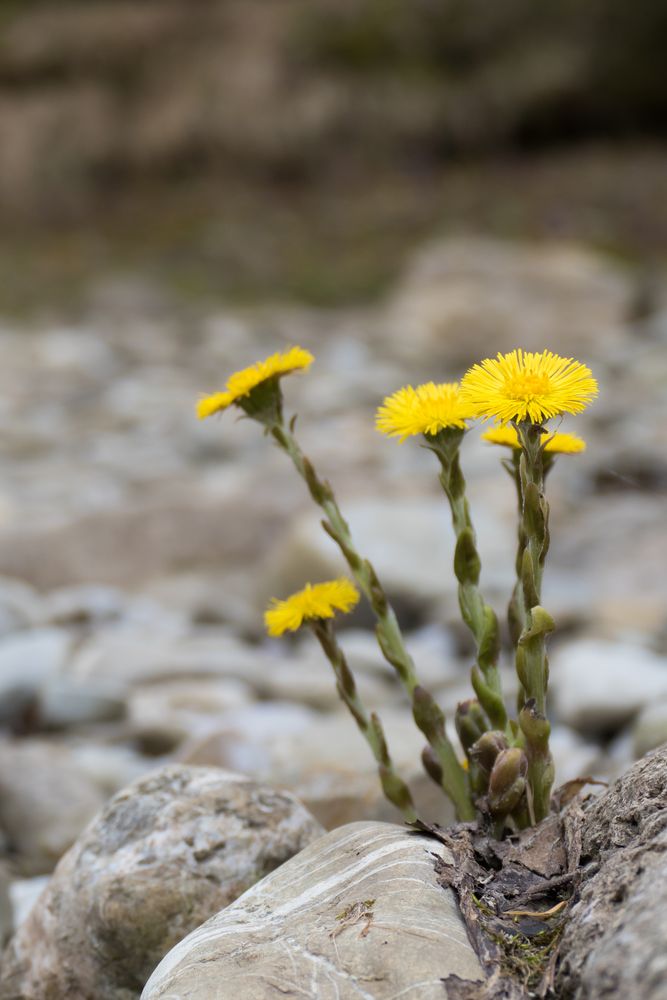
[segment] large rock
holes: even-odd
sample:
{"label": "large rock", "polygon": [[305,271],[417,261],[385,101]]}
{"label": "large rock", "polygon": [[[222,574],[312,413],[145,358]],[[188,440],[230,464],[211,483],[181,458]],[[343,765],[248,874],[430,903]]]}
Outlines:
{"label": "large rock", "polygon": [[659,656],[642,646],[591,639],[582,639],[557,647],[551,659],[551,686],[559,719],[581,732],[604,735],[615,732],[628,722],[646,705],[667,695],[667,658]]}
{"label": "large rock", "polygon": [[72,645],[71,637],[63,630],[52,628],[41,628],[10,635],[0,641],[0,722],[20,724],[22,715],[30,709],[37,697],[42,686],[57,677],[65,667]]}
{"label": "large rock", "polygon": [[583,880],[579,900],[567,921],[561,947],[563,958],[557,982],[557,996],[563,1000],[609,1000],[613,998],[630,997],[634,1000],[664,1000],[667,995],[667,910],[664,887],[667,881],[667,745],[636,764],[587,810],[582,833]]}
{"label": "large rock", "polygon": [[453,892],[439,887],[435,870],[437,858],[452,859],[447,847],[434,840],[384,823],[355,823],[330,833],[298,855],[176,946],[152,974],[141,1000],[269,1000],[290,994],[314,1000],[385,1000],[401,996],[418,996],[422,1000],[442,1000],[447,996],[441,979],[453,973],[465,980],[482,980],[481,967],[467,937]]}
{"label": "large rock", "polygon": [[3,959],[0,986],[1,1000],[128,1000],[138,994],[153,968],[171,946],[265,875],[319,836],[322,829],[294,797],[221,770],[168,766],[126,788],[108,804],[61,862],[44,893],[12,941]]}
{"label": "large rock", "polygon": [[[181,751],[183,759],[190,764],[212,765],[248,771],[273,785],[286,788],[295,794],[328,830],[359,819],[400,821],[400,814],[384,797],[371,751],[347,710],[326,716],[307,715],[294,710],[297,706],[265,704],[242,709],[215,733],[185,745]],[[453,807],[442,791],[424,772],[420,755],[426,740],[417,729],[407,703],[403,709],[382,708],[380,715],[391,755],[397,770],[408,781],[420,815],[429,821],[447,825],[455,820]]]}
{"label": "large rock", "polygon": [[43,741],[26,741],[18,743],[0,743],[0,824],[16,867],[22,874],[33,875],[51,872],[57,862],[104,803],[108,795],[68,748]]}

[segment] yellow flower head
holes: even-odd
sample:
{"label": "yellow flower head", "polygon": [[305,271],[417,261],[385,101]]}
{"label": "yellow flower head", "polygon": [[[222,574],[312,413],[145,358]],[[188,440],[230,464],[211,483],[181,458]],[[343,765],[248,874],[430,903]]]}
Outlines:
{"label": "yellow flower head", "polygon": [[266,628],[270,636],[279,636],[288,631],[297,631],[304,621],[333,618],[336,610],[347,613],[355,607],[359,600],[359,592],[349,579],[342,577],[335,580],[313,585],[308,584],[304,589],[283,600],[273,599],[264,616]]}
{"label": "yellow flower head", "polygon": [[[586,448],[586,442],[576,435],[568,433],[554,433],[545,438],[544,450],[551,453],[572,454],[583,452]],[[510,425],[490,429],[481,435],[482,439],[491,443],[517,449],[521,447],[516,429]]]}
{"label": "yellow flower head", "polygon": [[518,349],[503,355],[499,353],[496,359],[487,359],[468,370],[461,382],[461,396],[472,408],[476,416],[499,419],[502,423],[529,420],[534,423],[540,423],[562,413],[577,413],[582,411],[597,394],[598,386],[588,367],[570,358],[563,358],[549,351],[534,353]]}
{"label": "yellow flower head", "polygon": [[202,398],[197,404],[197,414],[200,420],[223,410],[247,396],[257,387],[271,379],[277,379],[294,371],[307,369],[314,360],[313,355],[308,351],[296,346],[284,352],[277,352],[265,359],[231,375],[227,382],[225,390]]}
{"label": "yellow flower head", "polygon": [[422,434],[433,436],[445,428],[465,429],[467,417],[471,416],[470,407],[463,404],[460,396],[458,383],[446,383],[436,384],[430,382],[416,387],[406,386],[385,399],[376,414],[376,429],[390,437],[399,437],[402,443],[407,437]]}

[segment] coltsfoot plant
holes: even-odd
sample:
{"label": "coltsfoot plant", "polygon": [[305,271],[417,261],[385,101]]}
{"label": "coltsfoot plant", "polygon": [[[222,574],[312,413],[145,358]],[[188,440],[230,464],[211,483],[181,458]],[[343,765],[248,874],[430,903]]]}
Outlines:
{"label": "coltsfoot plant", "polygon": [[[418,818],[408,785],[395,769],[379,717],[364,706],[335,630],[334,615],[351,611],[363,594],[374,614],[379,649],[396,673],[410,700],[413,716],[427,743],[421,756],[425,770],[452,801],[460,820],[481,819],[496,836],[535,824],[548,814],[554,773],[546,708],[548,681],[547,639],[555,624],[541,602],[542,577],[549,544],[549,507],[544,492],[545,480],[558,455],[581,453],[586,444],[575,435],[555,432],[546,426],[551,419],[581,412],[597,394],[597,384],[587,366],[549,351],[534,353],[518,349],[472,366],[460,382],[407,386],[387,397],[377,411],[376,428],[401,442],[416,436],[437,457],[440,482],[449,504],[456,541],[453,570],[457,580],[460,612],[476,646],[471,681],[474,697],[459,704],[453,720],[464,754],[461,760],[451,740],[442,708],[423,684],[407,648],[394,610],[370,561],[359,552],[330,484],[321,478],[303,452],[294,433],[295,419],[285,420],[281,380],[286,375],[307,370],[315,359],[308,351],[295,346],[231,375],[224,390],[199,400],[197,412],[202,419],[235,406],[257,422],[290,459],[323,514],[322,527],[337,542],[355,582],[347,578],[317,583],[281,600],[275,598],[264,616],[269,634],[276,637],[306,625],[312,630],[332,666],[338,691],[374,755],[384,793],[411,824]],[[510,451],[502,463],[515,482],[518,505],[516,584],[509,602],[508,619],[519,683],[516,719],[506,709],[498,666],[500,648],[498,618],[480,588],[481,564],[460,461],[461,444],[477,418],[496,422],[481,437]]]}

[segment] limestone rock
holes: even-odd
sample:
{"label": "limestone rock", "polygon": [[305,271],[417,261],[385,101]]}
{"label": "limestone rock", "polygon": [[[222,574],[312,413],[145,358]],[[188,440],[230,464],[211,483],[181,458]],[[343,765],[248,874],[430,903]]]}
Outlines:
{"label": "limestone rock", "polygon": [[0,743],[0,826],[6,838],[15,863],[21,873],[28,875],[48,873],[103,804],[107,795],[78,762],[69,749],[43,741],[32,740],[15,743]]}
{"label": "limestone rock", "polygon": [[438,886],[435,871],[436,857],[451,859],[448,849],[435,840],[406,832],[398,826],[378,823],[357,823],[338,829],[313,844],[178,944],[155,970],[142,995],[142,1000],[267,1000],[294,993],[312,1000],[386,1000],[391,997],[415,995],[422,1000],[442,1000],[446,995],[441,979],[452,973],[466,980],[482,980],[481,968],[467,937],[453,893]]}
{"label": "limestone rock", "polygon": [[31,706],[43,684],[56,677],[63,670],[72,645],[71,638],[66,631],[54,628],[40,628],[7,636],[0,641],[0,720],[10,723],[20,719],[22,713]]}
{"label": "limestone rock", "polygon": [[[182,757],[186,762],[247,770],[271,784],[290,789],[328,830],[360,819],[399,821],[400,815],[383,796],[375,764],[369,748],[349,714],[343,711],[325,716],[309,715],[276,705],[270,714],[268,705],[245,708],[216,732],[183,748]],[[419,813],[425,820],[447,825],[455,820],[453,808],[440,789],[424,773],[420,756],[425,740],[413,721],[409,707],[399,709],[383,708],[380,714],[394,764],[410,785]]]}
{"label": "limestone rock", "polygon": [[141,779],[113,798],[62,860],[43,895],[10,944],[1,966],[0,998],[32,1000],[124,1000],[138,994],[155,965],[178,940],[322,833],[318,824],[295,798],[235,775],[215,770],[171,765]]}
{"label": "limestone rock", "polygon": [[566,925],[561,947],[563,958],[556,985],[556,995],[563,1000],[608,1000],[613,997],[630,997],[634,1000],[664,1000],[667,995],[667,912],[664,889],[667,878],[667,745],[637,763],[587,809],[582,834],[582,859],[589,867],[584,869],[579,901],[574,907]]}
{"label": "limestone rock", "polygon": [[635,720],[632,733],[634,756],[639,757],[667,742],[667,698],[646,706]]}
{"label": "limestone rock", "polygon": [[566,643],[556,649],[551,658],[551,684],[558,718],[579,731],[594,734],[606,734],[619,729],[636,715],[642,707],[659,698],[667,696],[667,659],[659,656],[642,646],[589,639]]}

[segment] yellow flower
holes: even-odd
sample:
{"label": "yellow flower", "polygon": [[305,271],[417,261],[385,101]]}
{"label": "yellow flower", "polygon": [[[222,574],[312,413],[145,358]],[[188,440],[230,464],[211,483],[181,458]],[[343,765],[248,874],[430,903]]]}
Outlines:
{"label": "yellow flower", "polygon": [[355,607],[359,600],[359,594],[355,586],[345,576],[335,580],[313,585],[308,584],[304,589],[283,600],[273,599],[269,608],[263,615],[269,636],[279,636],[288,631],[295,631],[300,628],[304,621],[333,618],[335,611],[347,613]]}
{"label": "yellow flower", "polygon": [[563,358],[549,351],[534,353],[518,349],[503,355],[499,353],[496,359],[487,359],[468,370],[461,382],[461,396],[472,408],[476,416],[495,418],[503,423],[529,420],[537,424],[562,413],[580,413],[598,393],[598,386],[588,367],[570,358]]}
{"label": "yellow flower", "polygon": [[273,378],[277,379],[294,371],[307,369],[314,360],[313,355],[308,351],[296,346],[284,352],[277,352],[265,359],[231,375],[227,382],[225,390],[202,398],[197,405],[197,414],[200,419],[204,419],[227,408],[247,396],[261,384]]}
{"label": "yellow flower", "polygon": [[433,436],[445,428],[466,429],[465,419],[471,415],[470,408],[461,402],[458,383],[446,383],[436,384],[430,382],[416,387],[406,386],[385,399],[376,414],[376,429],[390,437],[399,437],[402,443],[409,436],[424,434]]}
{"label": "yellow flower", "polygon": [[[546,437],[544,447],[546,452],[568,454],[582,453],[586,448],[586,442],[576,435],[568,433],[555,433]],[[521,449],[516,429],[511,424],[491,429],[481,435],[482,439],[490,443],[509,447],[515,449]]]}

